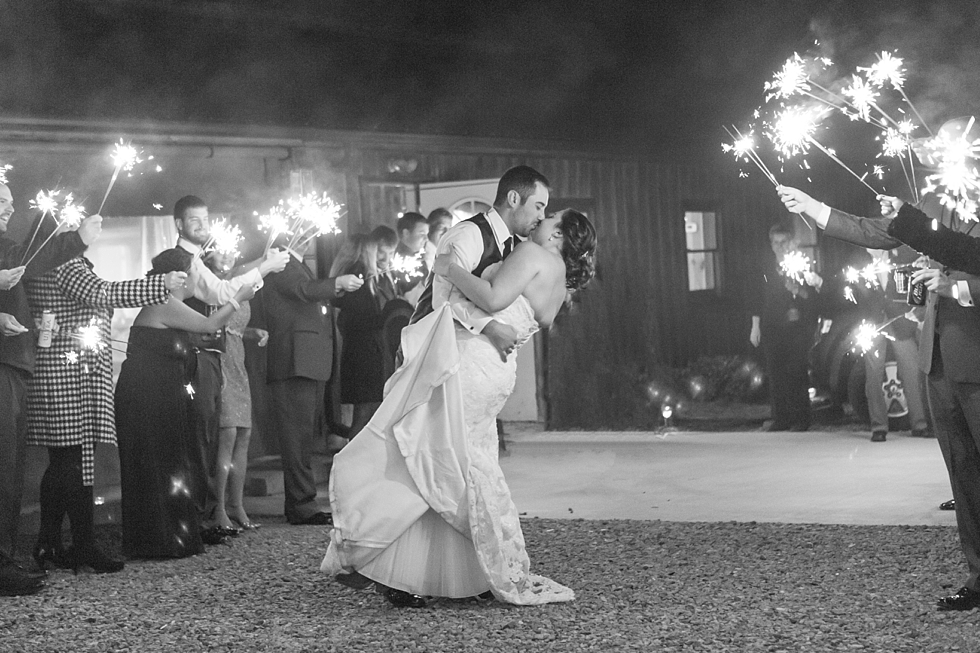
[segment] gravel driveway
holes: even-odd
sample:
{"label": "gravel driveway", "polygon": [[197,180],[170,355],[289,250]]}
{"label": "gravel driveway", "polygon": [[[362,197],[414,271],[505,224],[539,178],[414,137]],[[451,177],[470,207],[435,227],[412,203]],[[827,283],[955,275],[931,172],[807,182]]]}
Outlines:
{"label": "gravel driveway", "polygon": [[[393,609],[374,591],[358,592],[337,585],[317,571],[326,538],[323,529],[272,523],[194,558],[177,561],[130,563],[121,574],[102,576],[53,571],[47,590],[33,597],[0,599],[0,648],[4,651],[581,651],[980,651],[980,612],[937,613],[934,600],[963,581],[965,565],[952,527],[855,526],[529,519],[523,524],[534,570],[575,588],[578,598],[573,603],[521,608],[492,602],[438,600],[421,610]],[[100,537],[116,547],[119,535],[112,527],[101,527]]]}

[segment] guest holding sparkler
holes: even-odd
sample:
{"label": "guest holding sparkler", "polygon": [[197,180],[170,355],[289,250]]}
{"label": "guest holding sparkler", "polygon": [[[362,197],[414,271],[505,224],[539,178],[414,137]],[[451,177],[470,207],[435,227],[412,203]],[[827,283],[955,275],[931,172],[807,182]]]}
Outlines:
{"label": "guest holding sparkler", "polygon": [[[42,324],[45,314],[54,315],[53,332],[37,350],[35,372],[28,384],[27,408],[28,444],[47,447],[49,462],[40,485],[41,530],[32,555],[40,568],[48,565],[87,568],[99,573],[118,572],[124,563],[107,555],[95,542],[93,535],[94,508],[93,495],[96,443],[117,444],[113,406],[111,325],[113,309],[166,303],[170,292],[185,284],[186,274],[178,271],[125,282],[108,282],[93,273],[91,261],[79,255],[52,271],[24,281],[35,324]],[[73,546],[65,552],[62,542],[62,522],[67,513],[71,528]],[[55,229],[47,223],[35,231],[42,240]]]}
{"label": "guest holding sparkler", "polygon": [[[82,220],[77,231],[56,236],[41,247],[27,247],[0,236],[0,268],[9,272],[0,276],[6,289],[0,291],[0,595],[23,595],[36,593],[44,587],[44,572],[30,572],[20,567],[13,559],[20,511],[26,453],[26,402],[27,384],[35,369],[35,342],[39,333],[33,321],[24,285],[18,282],[44,273],[82,253],[101,234],[101,216],[95,215]],[[0,235],[5,233],[14,210],[12,194],[6,184],[0,184]]]}
{"label": "guest holding sparkler", "polygon": [[352,438],[366,425],[382,401],[385,381],[385,345],[383,337],[383,309],[385,304],[395,297],[394,287],[386,269],[395,250],[395,243],[385,243],[386,234],[395,235],[390,229],[380,227],[369,235],[355,234],[347,239],[334,261],[328,276],[337,278],[343,274],[352,274],[364,279],[365,283],[356,291],[343,294],[333,300],[333,305],[339,308],[338,325],[342,340],[340,366],[342,402],[353,404],[353,415],[350,432]]}
{"label": "guest holding sparkler", "polygon": [[[866,309],[871,322],[876,325],[882,325],[869,350],[863,354],[866,376],[865,392],[868,402],[872,442],[886,442],[889,425],[889,405],[903,394],[906,402],[913,437],[930,437],[918,369],[918,321],[904,317],[911,311],[904,294],[896,291],[894,267],[911,263],[918,257],[907,245],[895,250],[868,249],[872,256],[872,262],[866,272],[874,277],[857,284],[859,305]],[[889,349],[893,352],[900,380],[898,383],[886,378],[886,365]]]}
{"label": "guest holding sparkler", "polygon": [[[934,429],[949,473],[954,499],[960,542],[968,564],[968,575],[963,587],[956,593],[938,600],[938,610],[969,610],[980,607],[980,314],[975,304],[980,298],[980,277],[958,270],[926,268],[916,272],[911,281],[922,281],[928,290],[919,345],[919,367],[927,376],[927,390]],[[807,215],[830,236],[859,246],[883,249],[898,247],[902,242],[888,233],[895,220],[889,217],[877,219],[854,216],[832,208],[795,188],[780,186],[776,189],[780,198],[789,210]],[[952,229],[969,230],[970,226],[957,219],[943,206],[929,204],[923,208],[939,222]],[[886,211],[890,215],[898,203],[885,197]],[[902,206],[901,213],[912,209]]]}
{"label": "guest holding sparkler", "polygon": [[397,230],[399,242],[395,252],[397,264],[393,271],[398,295],[410,303],[413,307],[417,305],[429,273],[429,267],[425,261],[425,246],[428,241],[429,226],[424,216],[415,212],[406,212],[397,222]]}
{"label": "guest holding sparkler", "polygon": [[[214,475],[216,468],[222,378],[221,373],[221,355],[225,347],[223,329],[216,333],[191,336],[198,358],[194,384],[199,397],[194,406],[197,418],[199,450],[195,466],[199,481],[194,487],[202,493],[196,498],[203,520],[210,525],[204,536],[207,543],[219,543],[226,537],[238,532],[215,524],[217,501],[214,486]],[[174,208],[174,220],[179,235],[177,246],[193,255],[192,264],[196,272],[192,295],[186,303],[203,315],[208,315],[218,307],[228,303],[243,286],[260,286],[265,275],[283,270],[288,260],[288,253],[270,248],[263,258],[243,268],[242,273],[231,279],[219,279],[203,262],[203,249],[211,239],[211,222],[207,205],[201,198],[186,195],[177,201]]]}
{"label": "guest holding sparkler", "polygon": [[[288,523],[299,525],[329,525],[332,517],[319,509],[316,499],[317,492],[312,463],[313,442],[318,433],[318,419],[323,404],[325,384],[332,376],[333,344],[333,321],[325,303],[346,292],[354,292],[364,284],[364,280],[351,274],[319,280],[302,261],[313,240],[307,239],[289,251],[289,261],[282,271],[269,275],[262,291],[263,312],[258,323],[269,331],[267,379],[273,421],[279,437],[285,488],[284,512]],[[288,244],[285,236],[280,236],[279,243]]]}
{"label": "guest holding sparkler", "polygon": [[[269,337],[268,331],[248,326],[251,314],[249,301],[241,301],[240,306],[226,326],[225,351],[221,356],[221,368],[223,381],[220,406],[220,423],[214,481],[216,503],[213,520],[220,528],[252,530],[260,526],[251,521],[244,509],[243,498],[247,470],[252,408],[249,381],[245,366],[244,339],[256,340],[259,347],[265,347]],[[206,256],[206,264],[220,279],[234,278],[237,253],[216,249]]]}
{"label": "guest holding sparkler", "polygon": [[772,421],[767,431],[808,431],[811,420],[807,356],[813,341],[818,314],[817,295],[824,281],[811,268],[809,260],[800,253],[792,227],[781,221],[769,229],[770,246],[776,258],[763,275],[764,291],[755,295],[758,299],[752,318],[750,341],[755,348],[762,345],[765,357],[772,409]]}
{"label": "guest holding sparkler", "polygon": [[193,383],[198,360],[190,335],[212,333],[226,326],[242,303],[254,296],[254,285],[241,285],[228,303],[206,317],[185,304],[199,283],[194,255],[180,248],[173,248],[155,256],[150,275],[187,272],[187,283],[172,290],[170,299],[164,304],[146,306],[138,314],[131,329],[128,350],[116,387],[115,404],[120,456],[124,553],[133,558],[187,557],[203,551],[202,522],[195,498],[203,492],[195,485],[206,482],[197,472],[196,461],[200,451],[193,404],[200,401]]}

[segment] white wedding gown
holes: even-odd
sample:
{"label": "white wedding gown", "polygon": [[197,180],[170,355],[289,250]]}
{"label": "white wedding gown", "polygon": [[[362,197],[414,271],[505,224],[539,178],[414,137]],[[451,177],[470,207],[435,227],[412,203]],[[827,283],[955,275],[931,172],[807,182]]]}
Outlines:
{"label": "white wedding gown", "polygon": [[[505,363],[488,339],[456,326],[448,304],[402,332],[403,365],[388,380],[384,402],[369,424],[334,459],[330,482],[334,529],[320,570],[331,575],[355,571],[383,585],[421,595],[461,598],[478,595],[490,589],[498,600],[525,605],[574,600],[574,591],[549,579],[531,574],[518,514],[498,461],[497,415],[514,388],[516,369],[515,355]],[[493,317],[516,328],[522,345],[538,328],[531,306],[523,296]]]}

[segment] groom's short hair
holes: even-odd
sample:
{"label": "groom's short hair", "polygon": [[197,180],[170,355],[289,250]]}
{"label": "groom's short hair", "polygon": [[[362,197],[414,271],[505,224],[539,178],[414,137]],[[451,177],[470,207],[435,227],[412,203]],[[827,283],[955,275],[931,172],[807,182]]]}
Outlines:
{"label": "groom's short hair", "polygon": [[519,193],[521,200],[521,204],[525,203],[530,195],[534,193],[536,187],[539,183],[550,190],[550,184],[547,178],[542,174],[529,166],[524,165],[514,167],[506,171],[499,181],[494,206],[500,206],[506,203],[507,194],[513,190]]}

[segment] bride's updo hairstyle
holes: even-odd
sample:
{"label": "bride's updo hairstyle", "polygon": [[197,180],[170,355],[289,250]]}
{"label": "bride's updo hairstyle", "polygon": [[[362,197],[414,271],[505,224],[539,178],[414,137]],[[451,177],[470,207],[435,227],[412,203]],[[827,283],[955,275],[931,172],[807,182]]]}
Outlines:
{"label": "bride's updo hairstyle", "polygon": [[595,228],[589,219],[582,213],[572,209],[565,209],[561,214],[560,227],[563,239],[561,253],[566,266],[566,287],[570,290],[577,290],[585,287],[595,274],[595,252],[597,244],[597,236]]}
{"label": "bride's updo hairstyle", "polygon": [[193,261],[193,255],[182,248],[171,248],[160,253],[152,259],[152,268],[147,275],[153,275],[164,274],[175,271],[184,272],[189,270]]}

